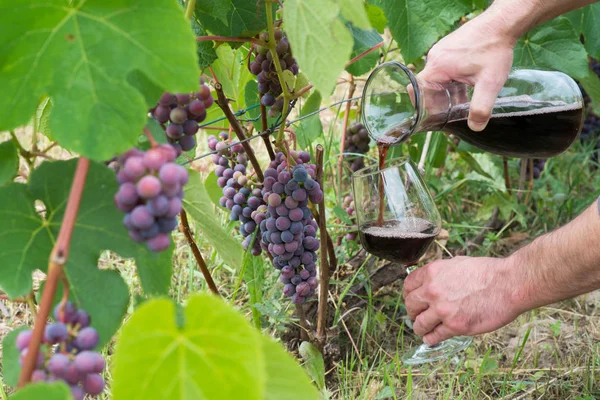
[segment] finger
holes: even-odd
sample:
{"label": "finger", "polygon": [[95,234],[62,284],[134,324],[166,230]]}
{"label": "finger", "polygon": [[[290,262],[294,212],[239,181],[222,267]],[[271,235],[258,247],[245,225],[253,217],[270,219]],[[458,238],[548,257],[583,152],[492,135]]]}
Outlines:
{"label": "finger", "polygon": [[413,326],[413,330],[416,334],[420,336],[424,336],[435,330],[434,329],[441,323],[441,320],[437,314],[432,308],[428,308],[427,310],[417,315],[416,319],[414,321]]}
{"label": "finger", "polygon": [[417,269],[413,271],[405,278],[403,286],[403,296],[405,300],[409,294],[416,289],[422,286],[423,280],[425,275],[423,272],[426,267],[422,267]]}
{"label": "finger", "polygon": [[407,312],[408,316],[413,320],[415,320],[417,316],[429,308],[429,304],[423,298],[422,294],[422,290],[418,289],[409,294],[405,299],[405,305]]}
{"label": "finger", "polygon": [[454,336],[448,328],[443,324],[437,325],[433,331],[427,334],[423,338],[423,342],[429,346],[433,346],[441,342]]}
{"label": "finger", "polygon": [[500,79],[494,78],[487,78],[487,79],[476,82],[473,95],[471,101],[469,112],[468,123],[469,128],[474,131],[481,131],[486,127],[490,117],[497,98],[504,84]]}

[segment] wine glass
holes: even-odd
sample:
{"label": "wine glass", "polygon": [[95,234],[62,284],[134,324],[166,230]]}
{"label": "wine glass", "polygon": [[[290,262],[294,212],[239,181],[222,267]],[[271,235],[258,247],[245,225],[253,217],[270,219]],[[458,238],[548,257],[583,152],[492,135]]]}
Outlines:
{"label": "wine glass", "polygon": [[[441,218],[433,199],[416,166],[408,156],[386,161],[381,169],[376,165],[361,169],[352,175],[352,183],[359,234],[362,245],[366,251],[378,257],[400,263],[407,267],[415,265],[434,241],[441,228]],[[421,364],[445,358],[468,347],[472,341],[472,337],[454,337],[431,347],[424,343],[405,354],[401,360],[406,364]]]}

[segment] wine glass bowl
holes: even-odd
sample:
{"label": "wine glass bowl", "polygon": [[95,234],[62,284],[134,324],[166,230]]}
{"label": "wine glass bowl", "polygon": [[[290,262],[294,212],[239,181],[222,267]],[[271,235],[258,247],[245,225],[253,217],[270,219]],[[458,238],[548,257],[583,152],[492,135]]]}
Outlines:
{"label": "wine glass bowl", "polygon": [[[434,241],[441,228],[441,218],[434,201],[416,166],[408,156],[384,161],[382,166],[374,165],[357,171],[351,176],[360,241],[366,251],[380,258],[399,263],[407,267],[416,264]],[[404,355],[402,359],[405,364],[420,364],[445,358],[468,347],[473,339],[469,337],[455,337],[433,346],[422,344]]]}

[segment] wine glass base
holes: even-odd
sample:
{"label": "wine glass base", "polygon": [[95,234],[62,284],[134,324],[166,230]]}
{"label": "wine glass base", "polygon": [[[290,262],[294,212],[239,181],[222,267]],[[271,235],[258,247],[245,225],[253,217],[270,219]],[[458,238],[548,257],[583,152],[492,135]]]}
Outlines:
{"label": "wine glass base", "polygon": [[433,347],[423,344],[407,352],[402,358],[402,363],[409,365],[413,365],[427,363],[443,359],[455,354],[467,348],[472,343],[473,339],[472,337],[464,336],[454,337],[441,342]]}

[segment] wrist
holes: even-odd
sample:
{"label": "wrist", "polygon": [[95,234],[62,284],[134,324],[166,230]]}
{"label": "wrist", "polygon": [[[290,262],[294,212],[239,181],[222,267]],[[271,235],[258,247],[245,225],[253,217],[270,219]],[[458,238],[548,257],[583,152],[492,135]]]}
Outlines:
{"label": "wrist", "polygon": [[491,34],[496,35],[513,47],[520,38],[537,24],[539,17],[535,11],[540,9],[538,0],[530,1],[496,0],[479,17]]}
{"label": "wrist", "polygon": [[503,277],[507,288],[509,288],[507,301],[508,305],[517,316],[536,307],[535,294],[536,293],[535,282],[528,278],[528,274],[526,272],[528,267],[526,259],[522,255],[520,251],[518,251],[505,258],[502,264]]}

